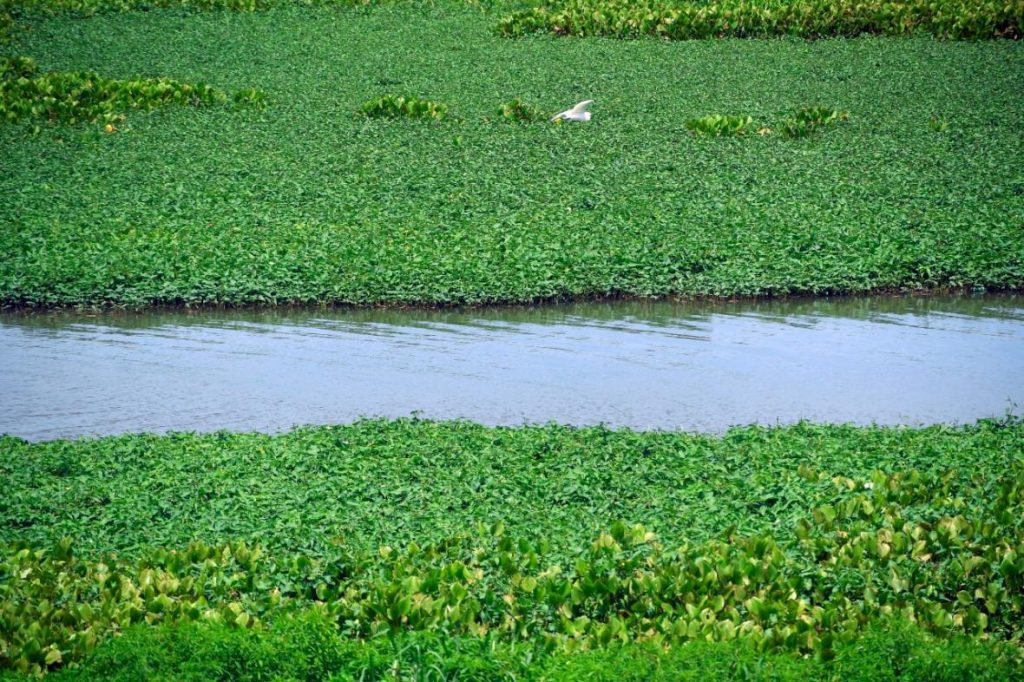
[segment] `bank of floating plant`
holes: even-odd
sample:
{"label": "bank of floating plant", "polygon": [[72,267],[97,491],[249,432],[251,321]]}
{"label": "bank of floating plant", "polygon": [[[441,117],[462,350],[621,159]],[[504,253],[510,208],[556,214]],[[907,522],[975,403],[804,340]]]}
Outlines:
{"label": "bank of floating plant", "polygon": [[476,533],[397,549],[385,545],[374,555],[339,555],[339,560],[323,563],[300,557],[275,557],[245,542],[157,549],[136,561],[109,556],[97,560],[76,556],[69,538],[48,547],[0,546],[0,576],[32,576],[7,583],[0,621],[8,667],[35,674],[88,655],[100,641],[131,625],[212,621],[253,629],[296,606],[315,606],[359,639],[413,630],[544,643],[551,650],[571,651],[654,637],[663,644],[745,641],[760,649],[831,658],[836,642],[852,640],[865,625],[899,615],[934,632],[1019,639],[1024,607],[1024,465],[1018,463],[990,481],[990,493],[966,501],[951,474],[905,471],[853,479],[801,466],[796,474],[831,492],[830,500],[796,521],[790,533],[740,535],[730,530],[724,539],[667,546],[643,526],[618,523],[574,551],[571,562],[558,562],[546,540],[507,537],[503,523],[478,527]]}
{"label": "bank of floating plant", "polygon": [[[0,512],[0,666],[34,674],[89,659],[98,646],[130,628],[200,622],[257,632],[298,608],[316,609],[354,640],[393,636],[413,631],[542,647],[566,653],[640,639],[667,645],[716,641],[828,661],[838,643],[855,641],[871,623],[907,620],[942,638],[951,635],[1013,643],[1024,637],[1024,467],[1019,446],[1024,426],[1013,419],[957,429],[876,429],[804,425],[773,430],[739,429],[720,439],[673,433],[637,433],[549,426],[498,430],[470,424],[378,420],[340,427],[316,427],[276,436],[232,433],[117,437],[89,441],[32,443],[0,436],[0,461],[7,473],[9,503]],[[567,461],[574,481],[599,481],[581,488],[594,514],[549,517],[552,506],[566,506],[565,477],[551,477],[551,466]],[[485,479],[502,493],[462,510],[467,482]],[[121,505],[97,504],[87,519],[54,499],[125,500]],[[253,469],[302,472],[300,477],[253,480]],[[232,499],[240,491],[250,491],[253,504],[227,509],[215,501]],[[411,495],[381,518],[377,499]],[[155,517],[153,510],[171,499],[187,512]],[[160,497],[132,495],[141,481],[161,487]],[[209,528],[235,529],[213,544],[201,540]],[[300,526],[267,523],[272,515],[306,518]],[[432,482],[422,498],[407,485],[416,476]],[[672,527],[690,508],[700,508],[701,520]],[[339,546],[333,538],[339,527],[361,529]],[[625,508],[643,525],[612,521]],[[729,491],[718,504],[706,504],[711,490]],[[630,506],[630,500],[658,500],[651,508]],[[354,502],[338,511],[337,500],[346,493]],[[149,455],[144,463],[129,455],[143,448]],[[890,452],[897,452],[902,464],[890,468]],[[935,462],[934,452],[949,453],[949,461]],[[86,473],[105,470],[102,483]]]}
{"label": "bank of floating plant", "polygon": [[852,3],[822,0],[724,0],[715,3],[687,2],[681,0],[549,0],[527,9],[515,11],[501,18],[496,28],[498,35],[514,38],[541,32],[562,36],[596,36],[626,38],[649,36],[674,40],[725,38],[761,38],[774,36],[825,37],[852,37],[864,34],[894,35],[927,34],[950,39],[1021,38],[1024,22],[1024,4],[1017,2],[980,2],[976,0],[910,0],[904,1],[874,0]]}

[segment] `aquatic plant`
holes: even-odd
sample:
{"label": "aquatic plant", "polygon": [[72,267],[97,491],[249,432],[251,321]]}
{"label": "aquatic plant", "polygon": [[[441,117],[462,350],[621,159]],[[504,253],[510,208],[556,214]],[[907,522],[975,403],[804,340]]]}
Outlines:
{"label": "aquatic plant", "polygon": [[497,112],[499,119],[508,122],[539,122],[547,120],[548,116],[537,107],[527,103],[518,98],[502,103]]}
{"label": "aquatic plant", "polygon": [[411,96],[393,95],[388,94],[364,102],[361,108],[362,115],[372,118],[425,118],[440,120],[446,117],[448,109],[447,105],[429,100]]}
{"label": "aquatic plant", "polygon": [[503,523],[478,524],[475,533],[396,549],[386,545],[373,555],[340,554],[323,563],[302,556],[273,558],[241,542],[214,546],[195,541],[183,550],[154,550],[133,561],[107,555],[96,560],[77,558],[69,539],[43,549],[15,545],[0,552],[0,664],[35,673],[89,655],[97,643],[123,628],[203,620],[256,629],[268,617],[299,605],[314,605],[348,636],[361,639],[412,631],[535,643],[546,650],[570,652],[641,640],[664,644],[741,640],[761,649],[834,658],[836,642],[851,642],[867,624],[888,620],[907,621],[937,633],[995,637],[1015,642],[1024,636],[1024,462],[1017,461],[982,488],[958,485],[956,473],[875,472],[865,480],[799,467],[798,475],[832,488],[831,498],[785,532],[742,536],[727,528],[720,540],[664,545],[644,526],[615,523],[589,543],[574,548],[567,563],[556,561],[545,538],[508,537]]}
{"label": "aquatic plant", "polygon": [[866,34],[903,35],[923,33],[945,38],[962,39],[1020,38],[1024,24],[1024,5],[998,0],[949,0],[939,3],[922,0],[871,0],[864,2],[825,0],[773,0],[767,3],[748,0],[729,0],[712,4],[662,0],[557,0],[514,11],[501,19],[495,29],[500,36],[517,37],[543,32],[561,36],[601,36],[623,38],[647,36],[677,40],[732,37],[749,38],[784,36],[813,38],[847,36]]}
{"label": "aquatic plant", "polygon": [[142,669],[149,679],[173,679],[177,682],[308,680],[373,680],[393,678],[412,680],[459,679],[550,682],[695,682],[702,679],[740,682],[754,669],[761,678],[781,682],[872,682],[897,678],[938,682],[1004,682],[1021,674],[1019,654],[1012,645],[959,635],[937,637],[907,621],[869,623],[853,642],[836,642],[833,659],[825,661],[788,652],[762,651],[744,638],[725,642],[689,642],[668,647],[652,642],[615,643],[585,651],[548,651],[541,642],[504,641],[492,635],[462,636],[430,631],[399,631],[384,637],[365,639],[347,638],[321,610],[313,607],[279,615],[266,627],[244,629],[213,621],[128,627],[122,634],[103,643],[76,666],[49,673],[53,682],[83,681],[136,682]]}
{"label": "aquatic plant", "polygon": [[391,3],[397,0],[0,0],[0,17],[5,12],[17,17],[72,15],[77,16],[90,16],[103,13],[162,8],[177,8],[199,12],[220,11],[253,12],[288,6],[308,7],[329,6],[352,7]]}
{"label": "aquatic plant", "polygon": [[818,106],[804,108],[797,111],[794,116],[783,120],[778,128],[784,136],[790,138],[799,138],[806,137],[824,126],[849,119],[848,112],[839,111],[825,107]]}
{"label": "aquatic plant", "polygon": [[[43,70],[100,68],[111,78],[153,69],[150,35],[161,37],[160,69],[169,74],[195,74],[220,89],[260,85],[272,103],[266,110],[167,106],[156,115],[132,117],[133,137],[100,134],[101,126],[43,126],[43,135],[27,136],[22,126],[0,125],[4,172],[0,176],[0,305],[25,307],[273,304],[445,305],[562,300],[576,297],[829,295],[883,291],[1024,287],[1024,233],[1019,228],[1019,141],[1024,122],[1014,79],[1024,68],[1024,53],[1008,42],[958,43],[914,40],[694,42],[681,51],[648,41],[608,45],[599,85],[607,116],[598,127],[493,124],[502,93],[550,92],[563,106],[596,91],[566,91],[565,65],[580,48],[572,41],[547,40],[522,50],[485,31],[492,18],[474,11],[426,12],[400,3],[384,12],[356,13],[343,22],[332,12],[280,11],[273,16],[232,15],[237,32],[223,33],[224,16],[154,12],[132,14],[130,39],[111,41],[103,37],[121,19],[57,20],[19,38],[19,49],[37,58]],[[396,88],[450,104],[461,125],[381,125],[356,113],[363,101]],[[852,109],[860,124],[830,124],[807,139],[797,155],[777,130],[777,120],[808,104],[806,86],[818,74],[828,78],[829,107]],[[697,138],[682,126],[687,118],[708,113],[751,114],[756,120],[743,138]],[[967,153],[960,143],[937,146],[927,121],[938,111],[960,130],[984,130]],[[284,36],[323,35],[299,56]],[[239,55],[261,50],[259,84]],[[503,54],[503,69],[481,69],[476,55]],[[713,81],[721,87],[704,91],[697,109],[690,85]],[[415,46],[429,44],[453,59],[430,60]],[[769,82],[758,76],[768,53],[777,66]],[[763,123],[776,130],[775,137],[754,137]],[[673,73],[686,74],[678,88],[669,86]],[[246,141],[244,154],[223,140]],[[880,157],[892,160],[885,173],[877,172]],[[75,33],[49,41],[47,31]]]}
{"label": "aquatic plant", "polygon": [[715,114],[695,119],[690,119],[685,122],[686,129],[696,134],[715,136],[731,136],[744,134],[753,123],[753,118],[749,116],[735,116]]}
{"label": "aquatic plant", "polygon": [[934,132],[946,132],[949,128],[949,122],[945,117],[933,116],[929,121],[929,128]]}
{"label": "aquatic plant", "polygon": [[995,474],[1022,457],[1020,423],[985,422],[966,428],[893,429],[803,425],[775,429],[741,428],[719,437],[682,433],[650,433],[571,427],[490,428],[470,423],[372,420],[349,425],[300,429],[282,435],[232,434],[130,435],[89,440],[32,443],[0,436],[0,462],[7,493],[0,508],[0,543],[28,542],[41,548],[70,535],[82,557],[110,549],[124,553],[148,546],[183,547],[195,539],[258,542],[274,554],[301,549],[315,558],[330,555],[333,538],[343,534],[347,545],[374,552],[379,545],[435,542],[470,527],[480,518],[504,518],[510,535],[549,537],[553,553],[563,558],[620,518],[642,523],[669,544],[712,540],[733,524],[742,535],[755,535],[790,526],[835,496],[833,483],[799,475],[800,465],[867,481],[873,471],[893,469],[893,462],[931,477],[954,467],[958,475],[950,484],[966,498],[991,494]]}
{"label": "aquatic plant", "polygon": [[[109,124],[123,118],[123,112],[134,109],[149,109],[170,104],[197,106],[222,104],[227,101],[227,94],[203,83],[190,84],[164,78],[107,79],[93,72],[51,72],[39,73],[33,60],[26,57],[0,58],[0,120],[15,122],[30,119],[60,122],[70,124],[101,121]],[[263,101],[264,94],[254,89],[237,92],[234,99],[238,103],[258,103]]]}

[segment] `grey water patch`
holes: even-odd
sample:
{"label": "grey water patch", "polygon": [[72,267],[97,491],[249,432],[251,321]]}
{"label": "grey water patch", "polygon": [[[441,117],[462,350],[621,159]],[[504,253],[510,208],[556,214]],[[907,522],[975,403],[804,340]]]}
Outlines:
{"label": "grey water patch", "polygon": [[88,316],[61,314],[0,316],[0,432],[35,440],[136,432],[236,430],[277,432],[302,424],[341,423],[372,416],[466,419],[497,426],[544,422],[717,432],[742,423],[780,424],[803,420],[865,424],[961,423],[1001,415],[1024,401],[1024,295],[959,297],[891,297],[721,303],[694,303],[633,301],[465,310],[309,310],[172,312]]}

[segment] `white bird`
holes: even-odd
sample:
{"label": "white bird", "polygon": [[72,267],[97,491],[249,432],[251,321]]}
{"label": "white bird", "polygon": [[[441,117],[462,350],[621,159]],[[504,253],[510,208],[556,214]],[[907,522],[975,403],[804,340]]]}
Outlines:
{"label": "white bird", "polygon": [[568,121],[590,121],[592,114],[587,109],[593,103],[593,99],[580,102],[570,109],[556,114],[551,120],[552,122],[560,119]]}

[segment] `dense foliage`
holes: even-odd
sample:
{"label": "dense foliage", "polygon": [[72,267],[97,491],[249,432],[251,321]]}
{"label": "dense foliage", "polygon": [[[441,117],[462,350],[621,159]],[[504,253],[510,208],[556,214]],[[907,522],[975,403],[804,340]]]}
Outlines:
{"label": "dense foliage", "polygon": [[[478,652],[492,645],[559,656],[638,640],[661,646],[713,640],[764,651],[840,658],[872,624],[912,622],[936,634],[1021,642],[1024,619],[1024,423],[1011,418],[959,428],[863,428],[808,425],[736,429],[721,437],[558,427],[489,428],[462,422],[366,421],[348,426],[308,428],[285,434],[141,435],[32,444],[9,436],[0,440],[0,472],[6,484],[0,510],[0,656],[5,666],[28,672],[87,661],[106,638],[132,627],[194,622],[257,631],[299,609],[314,609],[345,641],[400,637],[417,631],[474,643],[461,662],[491,660]],[[614,669],[599,656],[582,668]]]}
{"label": "dense foliage", "polygon": [[821,106],[804,108],[796,112],[794,116],[783,121],[780,127],[782,134],[787,137],[794,138],[805,137],[824,126],[849,119],[848,112],[843,112]]}
{"label": "dense foliage", "polygon": [[[344,638],[332,622],[315,609],[279,617],[267,628],[240,628],[208,621],[176,625],[134,626],[99,646],[80,666],[53,671],[51,680],[103,680],[107,682],[135,682],[143,678],[155,682],[277,682],[284,680],[345,682],[382,679],[439,682],[444,680],[570,682],[769,682],[990,682],[1019,679],[1024,672],[1010,649],[963,636],[937,638],[906,622],[870,624],[854,643],[837,642],[832,661],[821,661],[784,652],[761,651],[747,641],[693,642],[666,648],[649,643],[628,643],[582,652],[549,652],[531,643],[501,641],[492,636],[464,637],[421,631],[407,631],[369,639]],[[11,679],[25,679],[13,673]]]}
{"label": "dense foliage", "polygon": [[514,12],[500,20],[497,31],[500,35],[516,37],[540,32],[574,36],[606,36],[624,38],[651,36],[676,40],[731,37],[748,38],[787,36],[814,38],[868,34],[901,35],[920,33],[955,39],[1020,38],[1024,27],[1024,3],[1019,0],[844,0],[772,0],[768,2],[749,0],[727,0],[711,3],[674,0],[558,0]]}
{"label": "dense foliage", "polygon": [[234,11],[258,11],[284,6],[314,7],[319,6],[356,6],[372,4],[381,0],[0,0],[0,15],[6,13],[15,17],[33,17],[64,14],[88,16],[104,12],[123,12],[133,10],[169,9],[176,8],[199,11],[223,10]]}
{"label": "dense foliage", "polygon": [[372,118],[427,118],[437,120],[443,119],[447,116],[448,108],[445,104],[414,96],[394,95],[388,94],[364,102],[360,109],[363,115]]}
{"label": "dense foliage", "polygon": [[[959,682],[967,678],[982,682],[1013,680],[1021,669],[1006,646],[962,636],[937,638],[910,624],[882,623],[870,625],[854,645],[837,644],[835,659],[825,662],[784,652],[760,651],[742,639],[730,642],[694,642],[668,648],[644,643],[619,644],[586,652],[548,652],[526,643],[505,643],[493,637],[461,637],[421,631],[403,632],[366,640],[348,639],[318,610],[308,609],[278,616],[267,628],[241,628],[214,622],[195,622],[172,625],[134,626],[102,643],[86,658],[72,666],[49,671],[51,682],[70,680],[181,682],[306,680],[310,682],[395,679],[439,682],[443,680],[570,682],[688,682],[692,680],[798,682]],[[22,673],[0,670],[0,681],[26,680]]]}
{"label": "dense foliage", "polygon": [[[817,106],[802,108],[792,115],[775,124],[785,138],[803,138],[824,126],[849,119],[849,114],[826,107]],[[713,114],[685,121],[685,128],[697,135],[716,136],[728,136],[743,135],[754,126],[754,117]],[[759,135],[773,134],[774,130],[765,124],[756,129]]]}
{"label": "dense foliage", "polygon": [[[102,121],[108,123],[123,120],[123,112],[134,109],[148,109],[169,104],[198,106],[222,104],[228,101],[227,94],[205,84],[188,84],[165,78],[106,79],[94,72],[38,72],[33,60],[24,57],[0,58],[0,118],[8,122],[16,122],[26,119],[37,119],[70,123]],[[260,104],[264,95],[253,88],[235,93],[234,102]]]}
{"label": "dense foliage", "polygon": [[542,111],[537,107],[518,98],[515,98],[500,105],[497,112],[499,120],[512,123],[527,122],[539,122],[548,120],[549,115]]}
{"label": "dense foliage", "polygon": [[436,544],[382,547],[378,554],[362,555],[340,551],[326,560],[270,558],[239,542],[214,548],[196,541],[183,550],[146,552],[139,560],[77,558],[68,539],[49,549],[8,547],[0,564],[0,663],[28,672],[83,657],[112,632],[134,625],[204,620],[251,628],[294,605],[313,605],[351,638],[367,638],[411,630],[532,643],[548,651],[571,652],[639,640],[661,644],[743,640],[763,650],[811,653],[826,661],[835,655],[835,642],[852,642],[869,623],[897,619],[940,633],[990,636],[1019,643],[1024,639],[1024,461],[1018,460],[984,480],[965,484],[953,473],[928,475],[912,470],[855,479],[801,467],[798,475],[832,487],[831,502],[816,507],[784,532],[743,537],[728,529],[721,540],[663,545],[645,527],[617,523],[587,546],[576,547],[565,561],[552,554],[547,540],[507,537],[502,523]]}
{"label": "dense foliage", "polygon": [[[182,303],[478,303],[608,295],[779,295],[915,288],[1024,286],[1024,194],[1018,169],[1024,152],[1024,110],[1019,105],[1024,54],[1018,43],[864,39],[845,41],[508,41],[489,34],[489,16],[450,7],[419,9],[398,4],[365,12],[311,9],[187,16],[167,11],[33,21],[12,51],[35,56],[41,70],[97,71],[113,79],[140,72],[266,92],[273,105],[262,109],[167,107],[131,117],[133,135],[103,135],[95,127],[53,128],[31,138],[13,126],[0,126],[0,224],[0,302],[29,306]],[[779,135],[701,140],[685,130],[685,121],[714,112],[741,113],[771,125],[818,101],[856,115],[823,133],[791,141]],[[362,103],[385,92],[421,93],[451,105],[461,119],[410,125],[353,115]],[[594,120],[576,125],[496,125],[495,107],[515,97],[551,113],[584,99],[596,99]],[[937,115],[949,124],[940,135],[930,125]]]}
{"label": "dense foliage", "polygon": [[[1021,54],[1019,45],[882,41],[677,44],[498,39],[489,18],[448,6],[338,15],[313,5],[360,5],[361,0],[0,0],[0,37],[15,20],[27,21],[11,51],[40,59],[0,58],[0,112],[6,120],[114,121],[128,108],[225,103],[222,91],[168,79],[108,79],[96,73],[170,73],[237,86],[234,102],[260,104],[268,91],[281,106],[223,115],[178,106],[138,117],[138,137],[56,126],[32,139],[0,127],[0,301],[8,305],[301,302],[487,302],[601,294],[767,294],[845,292],[900,287],[1024,287]],[[1024,422],[1009,418],[961,428],[892,429],[815,426],[734,429],[722,437],[544,426],[511,429],[405,420],[302,429],[286,434],[170,434],[34,443],[0,436],[0,676],[48,671],[69,679],[433,679],[642,680],[901,680],[1024,679]],[[692,3],[568,0],[515,13],[502,21],[499,33],[681,38],[929,33],[948,38],[1021,37],[1021,1]],[[593,96],[602,108],[586,126],[498,126],[498,121],[538,121],[572,101]],[[727,139],[758,121],[783,118],[776,127],[788,140]],[[79,21],[71,17],[138,9],[243,10],[217,17],[158,11]],[[378,94],[386,86],[458,103],[459,120],[438,102]],[[800,107],[822,98],[858,115],[826,136],[811,134],[846,117],[845,110]],[[438,119],[429,127],[376,120],[406,117]],[[744,111],[750,116],[696,118],[708,111]],[[724,138],[701,145],[686,130]]]}
{"label": "dense foliage", "polygon": [[743,135],[753,123],[753,118],[749,116],[737,116],[713,114],[699,118],[687,120],[685,124],[686,129],[698,134],[715,136],[730,135]]}
{"label": "dense foliage", "polygon": [[6,486],[0,501],[0,542],[28,541],[42,547],[69,535],[84,556],[110,549],[133,555],[151,546],[178,547],[198,538],[209,543],[243,540],[275,552],[329,556],[337,540],[369,552],[381,545],[438,542],[480,522],[506,521],[509,535],[550,537],[553,552],[563,558],[620,518],[643,524],[668,542],[711,540],[732,525],[744,536],[785,530],[836,495],[833,484],[799,475],[800,465],[863,480],[876,470],[915,469],[931,474],[956,469],[954,484],[982,497],[994,494],[994,474],[1022,457],[1024,425],[989,422],[963,429],[935,427],[922,430],[803,425],[777,429],[741,428],[722,437],[562,427],[489,428],[471,423],[373,420],[346,426],[307,428],[279,435],[217,433],[209,434],[138,435],[31,444],[11,437],[0,440],[0,475]]}

